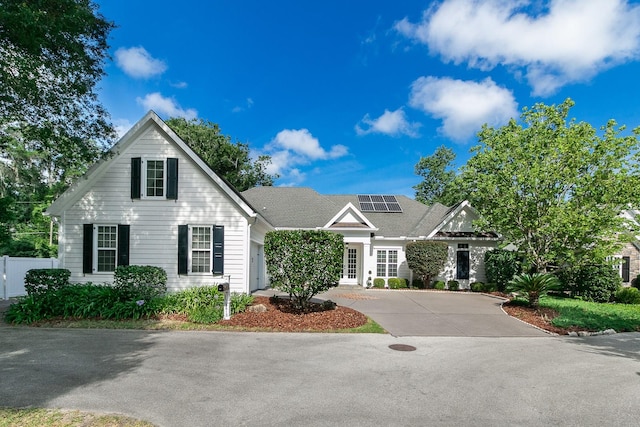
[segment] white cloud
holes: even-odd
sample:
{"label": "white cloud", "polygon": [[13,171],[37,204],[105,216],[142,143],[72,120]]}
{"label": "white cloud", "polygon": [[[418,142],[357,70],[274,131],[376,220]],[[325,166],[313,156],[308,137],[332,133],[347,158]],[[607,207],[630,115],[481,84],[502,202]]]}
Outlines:
{"label": "white cloud", "polygon": [[[355,128],[357,135],[364,135],[372,133],[380,133],[392,136],[406,135],[414,138],[419,136],[417,131],[421,125],[420,123],[408,123],[404,109],[400,108],[392,112],[385,109],[384,113],[379,117],[375,119],[371,119],[368,113],[364,116],[360,123],[356,124]],[[368,127],[363,129],[361,123]]]}
{"label": "white cloud", "polygon": [[160,115],[163,115],[169,117],[182,117],[189,120],[196,118],[198,113],[195,109],[184,109],[179,106],[174,99],[164,97],[158,92],[148,94],[143,98],[139,97],[135,100],[147,110],[153,110]]}
{"label": "white cloud", "polygon": [[309,130],[305,129],[293,130],[286,129],[279,132],[275,137],[268,145],[264,147],[264,154],[271,156],[271,163],[267,168],[267,172],[271,174],[279,174],[283,178],[299,184],[304,180],[305,174],[296,166],[305,165],[315,161],[322,160],[336,159],[344,156],[348,154],[348,148],[343,145],[334,145],[327,151],[320,145],[319,140],[312,135]]}
{"label": "white cloud", "polygon": [[436,6],[426,10],[420,23],[412,23],[406,18],[396,23],[394,27],[400,34],[429,46],[432,53],[441,55],[443,59],[458,64],[467,62],[470,67],[488,70],[499,64],[507,66],[516,73],[523,69],[535,95],[550,95],[562,86],[572,82],[585,81],[600,72],[618,64],[640,58],[640,5],[630,5],[626,0],[565,0],[545,1],[541,9],[535,8],[541,4],[530,0],[446,0]]}
{"label": "white cloud", "polygon": [[253,98],[247,98],[246,101],[246,105],[244,106],[237,106],[232,109],[233,114],[234,113],[238,113],[249,109],[253,106],[254,102],[252,99]]}
{"label": "white cloud", "polygon": [[463,142],[479,131],[484,123],[494,126],[505,124],[511,117],[515,118],[519,116],[517,105],[512,92],[499,86],[489,78],[479,82],[456,80],[449,78],[438,78],[429,76],[420,78],[413,82],[409,102],[412,107],[419,109],[432,116],[442,120],[442,125],[439,130],[446,136],[454,140]]}
{"label": "white cloud", "polygon": [[120,118],[122,119],[118,119],[114,120],[113,125],[118,136],[119,139],[123,136],[132,128],[133,124],[127,119],[126,119]]}
{"label": "white cloud", "polygon": [[153,58],[143,47],[139,46],[140,47],[120,48],[115,52],[115,57],[117,65],[128,75],[135,78],[149,78],[164,73],[168,67],[163,61]]}
{"label": "white cloud", "polygon": [[183,89],[188,87],[188,85],[186,82],[182,81],[174,83],[171,83],[171,86],[179,89]]}

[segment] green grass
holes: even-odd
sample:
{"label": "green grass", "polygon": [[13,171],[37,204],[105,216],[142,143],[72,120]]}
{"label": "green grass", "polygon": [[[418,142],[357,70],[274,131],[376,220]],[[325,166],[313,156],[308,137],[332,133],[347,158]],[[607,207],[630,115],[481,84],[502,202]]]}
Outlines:
{"label": "green grass", "polygon": [[613,329],[620,332],[640,331],[640,305],[635,305],[600,303],[589,302],[566,298],[549,297],[545,297],[540,300],[540,306],[551,308],[559,312],[559,316],[553,319],[552,323],[559,327],[577,327],[591,331],[600,331],[608,329]]}
{"label": "green grass", "polygon": [[113,415],[95,414],[76,411],[68,411],[48,409],[16,409],[0,408],[0,427],[11,427],[15,426],[28,427],[39,427],[43,426],[66,427],[153,427],[153,424],[146,422],[119,415]]}

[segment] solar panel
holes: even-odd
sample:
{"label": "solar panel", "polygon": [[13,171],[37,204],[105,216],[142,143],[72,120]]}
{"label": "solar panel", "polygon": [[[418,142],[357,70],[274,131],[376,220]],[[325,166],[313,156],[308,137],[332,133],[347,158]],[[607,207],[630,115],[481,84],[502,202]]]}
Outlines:
{"label": "solar panel", "polygon": [[397,213],[403,211],[395,196],[391,195],[357,195],[360,206],[360,210],[364,212],[374,212],[379,213],[392,212]]}

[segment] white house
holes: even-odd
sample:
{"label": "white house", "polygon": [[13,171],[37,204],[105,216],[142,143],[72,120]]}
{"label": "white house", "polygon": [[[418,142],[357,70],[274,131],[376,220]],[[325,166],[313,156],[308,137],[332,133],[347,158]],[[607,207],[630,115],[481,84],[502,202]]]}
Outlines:
{"label": "white house", "polygon": [[109,155],[95,165],[52,204],[47,211],[59,223],[59,257],[62,267],[71,270],[73,282],[111,282],[117,265],[152,265],[162,267],[167,273],[169,290],[230,280],[231,291],[247,293],[268,286],[263,253],[264,235],[272,229],[323,229],[342,234],[345,240],[344,271],[340,284],[366,286],[368,279],[398,277],[412,279],[403,251],[407,242],[427,239],[448,241],[450,257],[440,279],[457,279],[463,288],[475,281],[484,281],[483,257],[486,250],[496,247],[498,236],[493,233],[476,233],[471,225],[478,213],[466,202],[451,208],[438,204],[427,206],[403,196],[381,195],[322,195],[308,188],[258,187],[239,193],[215,173],[153,112],[149,112],[111,149]]}

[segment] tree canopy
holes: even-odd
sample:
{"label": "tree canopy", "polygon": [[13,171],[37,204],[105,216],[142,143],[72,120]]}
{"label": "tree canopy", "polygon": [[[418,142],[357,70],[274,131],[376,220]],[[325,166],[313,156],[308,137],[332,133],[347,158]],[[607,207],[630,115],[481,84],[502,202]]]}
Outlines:
{"label": "tree canopy", "polygon": [[218,174],[224,178],[240,192],[256,186],[271,186],[277,177],[267,173],[266,168],[271,160],[269,156],[260,156],[255,160],[251,159],[248,145],[240,142],[232,142],[230,137],[222,134],[219,125],[202,119],[187,120],[183,118],[170,118],[165,123],[174,131]]}
{"label": "tree canopy", "polygon": [[0,252],[15,255],[50,255],[54,253],[52,228],[49,219],[42,216],[42,212],[54,197],[60,194],[72,180],[83,173],[111,143],[115,135],[107,113],[97,100],[96,85],[104,74],[104,63],[108,56],[108,36],[114,25],[100,14],[96,5],[89,0],[0,0],[0,202]]}
{"label": "tree canopy", "polygon": [[638,205],[640,193],[638,168],[639,128],[625,136],[620,135],[624,129],[611,120],[598,131],[589,124],[568,118],[573,101],[568,99],[561,104],[549,106],[541,103],[523,110],[520,123],[513,119],[505,126],[498,128],[484,126],[478,135],[480,144],[471,149],[473,156],[464,167],[461,178],[468,190],[470,202],[482,215],[479,227],[494,229],[502,233],[506,240],[514,243],[523,251],[532,270],[544,272],[552,265],[576,265],[603,261],[619,248],[621,239],[629,235],[630,226],[620,215],[621,211]]}
{"label": "tree canopy", "polygon": [[451,206],[464,200],[464,197],[456,184],[456,172],[453,168],[453,162],[455,159],[455,153],[450,148],[443,146],[439,146],[431,156],[421,157],[415,168],[415,173],[423,178],[423,181],[413,187],[415,191],[415,197],[417,201],[429,205],[438,202],[447,206]]}

